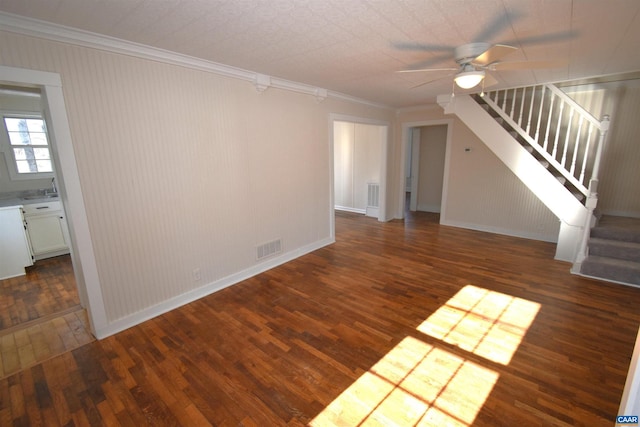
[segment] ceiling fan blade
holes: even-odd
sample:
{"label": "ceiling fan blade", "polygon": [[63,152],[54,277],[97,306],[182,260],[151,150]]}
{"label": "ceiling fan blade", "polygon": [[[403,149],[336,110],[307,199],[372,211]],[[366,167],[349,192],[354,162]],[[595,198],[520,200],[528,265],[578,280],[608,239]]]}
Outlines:
{"label": "ceiling fan blade", "polygon": [[485,75],[483,87],[486,88],[493,86],[497,84],[498,84],[498,80],[488,73],[485,73]]}
{"label": "ceiling fan blade", "polygon": [[426,44],[414,42],[396,42],[391,45],[396,49],[400,50],[417,51],[442,52],[449,52],[453,51],[454,47],[446,45],[440,45]]}
{"label": "ceiling fan blade", "polygon": [[454,68],[448,67],[450,68],[430,68],[414,69],[410,69],[395,71],[398,73],[406,73],[425,72],[431,72],[452,71],[457,71],[458,69],[459,68]]}
{"label": "ceiling fan blade", "polygon": [[409,68],[412,69],[421,69],[428,68],[432,65],[441,63],[444,61],[450,62],[451,58],[451,52],[446,54],[442,54],[434,56],[426,60],[419,62],[411,64]]}
{"label": "ceiling fan blade", "polygon": [[505,44],[526,45],[532,45],[544,43],[550,43],[563,41],[572,39],[578,36],[578,32],[574,31],[562,31],[558,32],[534,36],[528,37],[520,38],[516,40],[506,41]]}
{"label": "ceiling fan blade", "polygon": [[417,85],[411,87],[411,89],[414,89],[434,82],[448,78],[454,74],[448,74],[448,75],[440,77],[439,78],[430,80]]}
{"label": "ceiling fan blade", "polygon": [[497,44],[492,46],[484,52],[476,57],[472,62],[472,64],[480,66],[487,66],[491,64],[495,63],[501,59],[505,56],[517,50],[517,48],[512,46],[501,44]]}
{"label": "ceiling fan blade", "polygon": [[473,40],[476,42],[485,42],[493,40],[497,36],[502,32],[507,29],[511,27],[512,22],[520,18],[520,14],[516,12],[512,12],[510,16],[509,13],[497,14],[486,27],[475,36]]}
{"label": "ceiling fan blade", "polygon": [[491,70],[502,71],[516,70],[537,69],[542,69],[561,68],[567,66],[567,61],[520,61],[516,62],[499,62],[491,64],[487,68]]}

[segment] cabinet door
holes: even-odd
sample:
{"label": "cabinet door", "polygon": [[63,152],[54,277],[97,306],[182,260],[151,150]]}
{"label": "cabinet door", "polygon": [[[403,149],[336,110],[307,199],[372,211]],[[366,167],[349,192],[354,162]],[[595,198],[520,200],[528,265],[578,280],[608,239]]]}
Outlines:
{"label": "cabinet door", "polygon": [[62,227],[59,213],[52,215],[44,215],[29,217],[27,220],[27,226],[34,255],[65,249],[68,247]]}
{"label": "cabinet door", "polygon": [[33,264],[25,233],[22,214],[19,207],[0,208],[0,280],[25,274],[24,266],[29,266]]}

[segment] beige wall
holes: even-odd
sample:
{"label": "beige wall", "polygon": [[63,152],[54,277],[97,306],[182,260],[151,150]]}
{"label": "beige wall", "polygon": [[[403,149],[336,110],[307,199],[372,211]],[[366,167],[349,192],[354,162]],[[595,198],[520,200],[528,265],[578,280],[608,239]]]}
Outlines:
{"label": "beige wall", "polygon": [[597,118],[601,119],[606,114],[611,116],[610,130],[603,153],[599,189],[599,204],[598,209],[605,214],[640,217],[640,148],[640,121],[637,116],[640,109],[640,81],[632,81],[563,88],[570,96]]}
{"label": "beige wall", "polygon": [[[9,33],[0,31],[0,65],[60,73],[68,116],[108,322],[112,323],[144,311],[180,299],[182,295],[250,270],[256,266],[256,245],[282,238],[284,253],[296,254],[330,241],[330,180],[329,113],[335,113],[386,121],[392,121],[392,111],[329,98],[320,103],[312,96],[271,88],[259,94],[251,83],[179,66]],[[201,280],[194,280],[193,269],[201,270]]]}
{"label": "beige wall", "polygon": [[441,212],[441,205],[446,147],[447,125],[435,125],[433,126],[425,126],[420,128],[419,171],[418,175],[417,210],[429,212]]}

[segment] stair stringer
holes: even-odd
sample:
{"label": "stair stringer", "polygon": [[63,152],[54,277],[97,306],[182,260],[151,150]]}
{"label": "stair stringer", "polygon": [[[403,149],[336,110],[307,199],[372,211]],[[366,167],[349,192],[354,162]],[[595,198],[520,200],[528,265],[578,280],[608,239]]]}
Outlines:
{"label": "stair stringer", "polygon": [[475,101],[469,95],[460,95],[453,97],[449,95],[440,95],[437,100],[439,105],[443,107],[445,114],[455,114],[550,210],[560,221],[560,228],[556,250],[555,259],[571,262],[575,262],[588,212],[587,208],[543,166]]}

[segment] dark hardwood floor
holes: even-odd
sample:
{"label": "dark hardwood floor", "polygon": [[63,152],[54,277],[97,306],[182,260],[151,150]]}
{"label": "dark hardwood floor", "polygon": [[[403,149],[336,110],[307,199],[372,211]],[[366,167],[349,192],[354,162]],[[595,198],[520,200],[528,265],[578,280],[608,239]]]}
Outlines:
{"label": "dark hardwood floor", "polygon": [[71,261],[69,254],[37,261],[33,266],[26,268],[26,275],[3,280],[0,280],[0,332],[46,317],[78,308],[80,304]]}
{"label": "dark hardwood floor", "polygon": [[0,381],[0,425],[108,425],[327,426],[331,425],[610,426],[614,424],[639,323],[640,289],[571,276],[568,263],[553,261],[553,244],[440,226],[434,214],[412,214],[406,220],[383,223],[359,215],[337,213],[337,243],[110,337],[81,347]]}

